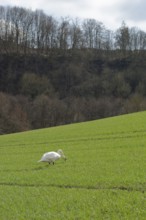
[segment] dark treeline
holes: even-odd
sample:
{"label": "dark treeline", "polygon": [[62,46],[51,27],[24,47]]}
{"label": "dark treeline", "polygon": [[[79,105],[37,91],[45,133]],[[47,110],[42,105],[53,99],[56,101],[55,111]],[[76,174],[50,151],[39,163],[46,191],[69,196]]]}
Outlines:
{"label": "dark treeline", "polygon": [[146,66],[146,33],[136,27],[130,28],[123,22],[120,28],[114,32],[105,28],[103,24],[93,19],[86,19],[82,21],[78,19],[62,18],[59,21],[41,11],[32,11],[27,9],[16,7],[1,7],[0,8],[0,133],[2,134],[65,124],[102,118],[146,109],[146,76],[145,72]]}

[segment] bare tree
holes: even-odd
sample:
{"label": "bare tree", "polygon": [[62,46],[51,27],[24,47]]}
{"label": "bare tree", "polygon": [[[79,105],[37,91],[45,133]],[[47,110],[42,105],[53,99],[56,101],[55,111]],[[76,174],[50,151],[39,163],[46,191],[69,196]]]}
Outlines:
{"label": "bare tree", "polygon": [[79,23],[79,19],[75,19],[75,21],[73,20],[71,25],[70,26],[70,40],[71,48],[73,49],[77,49],[81,48],[82,44],[82,31]]}
{"label": "bare tree", "polygon": [[70,34],[69,25],[69,19],[68,17],[66,18],[62,18],[60,24],[59,22],[58,32],[57,30],[58,34],[58,37],[57,35],[58,41],[58,45],[59,49],[63,49],[65,50],[69,48],[69,32]]}
{"label": "bare tree", "polygon": [[18,102],[16,98],[13,96],[0,92],[0,104],[1,102],[0,109],[0,129],[1,133],[9,133],[21,131],[28,130],[30,127],[27,116],[26,112],[24,111],[23,110],[21,106]]}
{"label": "bare tree", "polygon": [[117,30],[115,38],[116,42],[115,43],[116,47],[123,51],[125,51],[129,49],[129,45],[130,39],[129,29],[126,25],[125,22],[122,22],[122,26]]}
{"label": "bare tree", "polygon": [[83,23],[83,30],[85,42],[85,47],[90,48],[102,49],[103,42],[104,38],[103,35],[104,37],[103,33],[104,35],[104,29],[105,29],[102,23],[97,21],[94,19],[85,19]]}

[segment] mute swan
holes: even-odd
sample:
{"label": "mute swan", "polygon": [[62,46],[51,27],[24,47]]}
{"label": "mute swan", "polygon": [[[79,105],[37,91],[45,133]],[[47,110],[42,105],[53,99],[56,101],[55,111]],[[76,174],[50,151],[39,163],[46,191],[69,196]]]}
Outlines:
{"label": "mute swan", "polygon": [[42,157],[38,162],[48,162],[50,165],[52,163],[53,165],[55,161],[61,158],[64,158],[62,159],[66,160],[66,158],[62,150],[61,149],[56,152],[53,151],[51,152],[44,153]]}

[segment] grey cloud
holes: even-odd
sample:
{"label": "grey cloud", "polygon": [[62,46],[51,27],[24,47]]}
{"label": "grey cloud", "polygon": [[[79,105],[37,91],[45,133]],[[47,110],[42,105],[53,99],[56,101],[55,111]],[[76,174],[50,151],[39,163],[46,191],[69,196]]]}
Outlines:
{"label": "grey cloud", "polygon": [[127,20],[127,19],[132,21],[139,22],[146,20],[146,14],[145,10],[146,6],[146,1],[144,0],[139,0],[141,1],[134,0],[136,1],[132,0],[134,1],[128,2],[128,1],[121,3],[117,6],[118,12],[119,10],[119,15],[123,17]]}

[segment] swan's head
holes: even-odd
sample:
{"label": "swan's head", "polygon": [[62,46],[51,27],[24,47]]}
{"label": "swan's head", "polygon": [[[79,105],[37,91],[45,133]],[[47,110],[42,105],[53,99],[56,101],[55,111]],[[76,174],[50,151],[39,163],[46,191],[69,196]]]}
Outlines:
{"label": "swan's head", "polygon": [[62,150],[60,148],[57,152],[66,162],[67,159]]}

